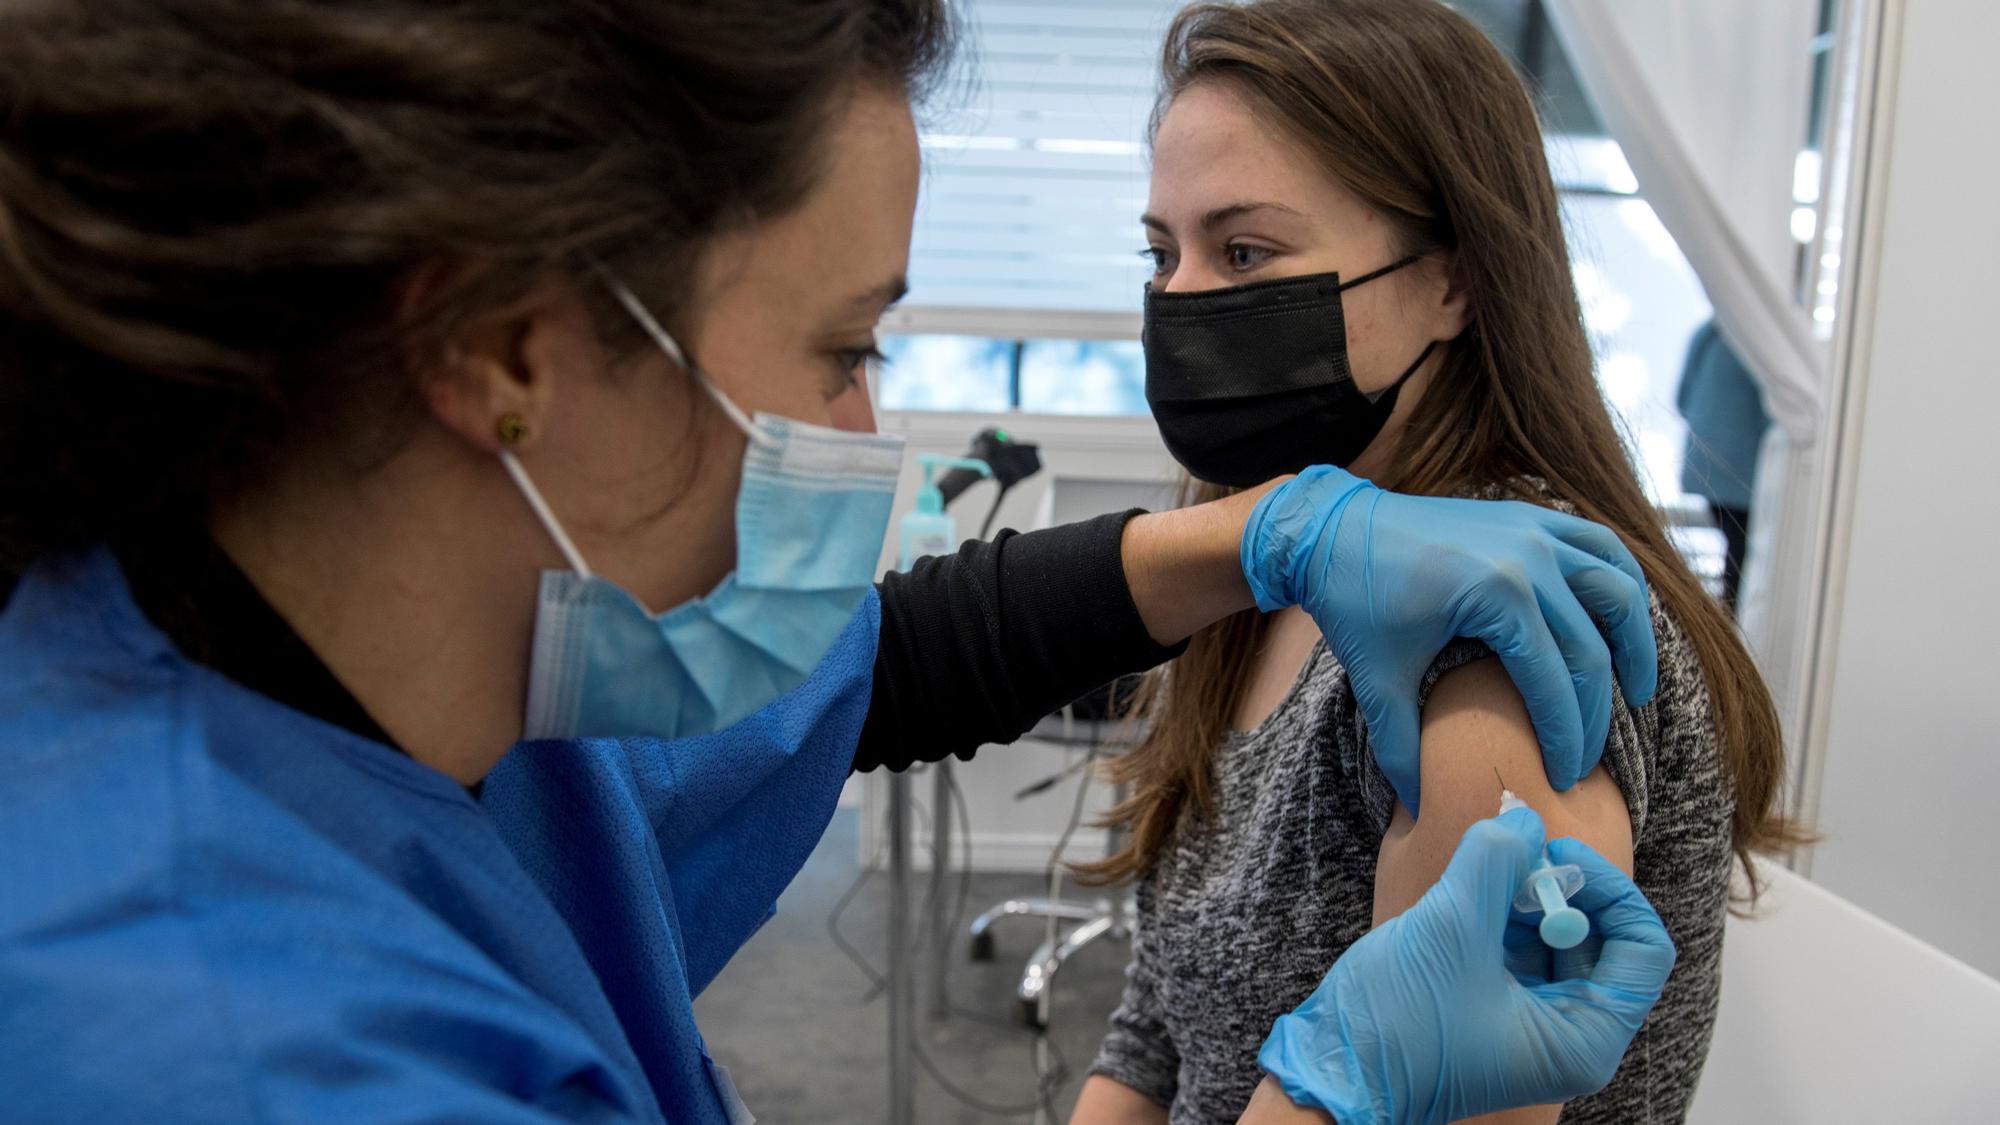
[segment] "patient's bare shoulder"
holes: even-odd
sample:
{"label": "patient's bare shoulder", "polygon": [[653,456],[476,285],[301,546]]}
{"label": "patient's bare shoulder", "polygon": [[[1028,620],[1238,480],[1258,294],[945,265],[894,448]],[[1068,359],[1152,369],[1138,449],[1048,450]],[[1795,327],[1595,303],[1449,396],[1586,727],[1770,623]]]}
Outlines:
{"label": "patient's bare shoulder", "polygon": [[1577,836],[1629,872],[1634,855],[1631,822],[1623,793],[1601,765],[1568,793],[1555,793],[1546,778],[1539,746],[1522,698],[1496,658],[1469,662],[1444,674],[1435,684],[1424,711],[1421,739],[1421,818],[1398,804],[1378,860],[1374,912],[1377,923],[1409,907],[1439,877],[1468,825],[1496,813],[1503,784],[1543,816],[1550,838]]}

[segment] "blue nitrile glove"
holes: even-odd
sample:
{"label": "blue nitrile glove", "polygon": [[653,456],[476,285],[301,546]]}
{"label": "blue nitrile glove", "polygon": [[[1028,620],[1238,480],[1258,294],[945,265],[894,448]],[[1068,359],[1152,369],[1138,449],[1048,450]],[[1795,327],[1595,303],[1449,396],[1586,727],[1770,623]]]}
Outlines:
{"label": "blue nitrile glove", "polygon": [[1362,937],[1339,959],[1310,998],[1276,1023],[1258,1058],[1295,1104],[1328,1111],[1339,1125],[1429,1125],[1527,1105],[1559,1102],[1601,1089],[1609,1082],[1635,1034],[1659,997],[1675,961],[1675,949],[1657,913],[1630,879],[1579,841],[1563,839],[1550,846],[1551,861],[1581,866],[1587,883],[1571,900],[1605,939],[1587,978],[1553,981],[1508,963],[1507,947],[1523,948],[1535,925],[1511,910],[1514,893],[1532,869],[1545,837],[1543,822],[1530,808],[1472,825],[1442,878],[1414,907]]}
{"label": "blue nitrile glove", "polygon": [[1642,707],[1654,693],[1658,665],[1643,573],[1615,534],[1594,523],[1531,504],[1408,496],[1387,492],[1341,469],[1317,465],[1276,487],[1257,502],[1240,541],[1240,561],[1258,607],[1267,612],[1299,604],[1314,617],[1351,681],[1377,763],[1411,812],[1418,812],[1419,687],[1426,669],[1456,636],[1481,640],[1499,656],[1528,706],[1552,786],[1564,792],[1596,766],[1609,733],[1613,662],[1629,705]]}

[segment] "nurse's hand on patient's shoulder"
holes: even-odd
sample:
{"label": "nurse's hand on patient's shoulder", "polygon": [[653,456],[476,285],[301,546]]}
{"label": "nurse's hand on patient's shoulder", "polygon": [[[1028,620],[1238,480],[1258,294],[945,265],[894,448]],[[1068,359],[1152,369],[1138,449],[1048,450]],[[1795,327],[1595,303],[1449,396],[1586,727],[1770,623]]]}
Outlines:
{"label": "nurse's hand on patient's shoulder", "polygon": [[1444,647],[1459,636],[1481,640],[1499,656],[1527,704],[1554,788],[1565,792],[1596,765],[1608,738],[1613,667],[1629,704],[1642,707],[1655,691],[1657,660],[1643,572],[1615,534],[1594,523],[1530,504],[1410,496],[1384,491],[1342,470],[1318,465],[1279,485],[1257,502],[1240,539],[1240,562],[1258,606],[1267,612],[1297,604],[1312,614],[1348,674],[1366,722],[1374,757],[1407,807],[1418,812],[1418,693],[1423,675]]}
{"label": "nurse's hand on patient's shoulder", "polygon": [[[1544,846],[1544,822],[1530,809],[1517,809],[1469,828],[1442,879],[1414,907],[1365,935],[1338,960],[1310,999],[1275,1024],[1258,1061],[1294,1105],[1327,1112],[1340,1125],[1394,1125],[1441,1122],[1522,1106],[1561,1102],[1606,1086],[1641,1024],[1660,996],[1677,955],[1659,916],[1629,877],[1580,842],[1566,838],[1549,844],[1551,861],[1581,866],[1587,882],[1569,901],[1585,913],[1604,944],[1587,976],[1553,982],[1540,975],[1547,959],[1510,959],[1507,952],[1536,942],[1534,923],[1512,912],[1512,899]],[[1244,1120],[1284,1120],[1283,1115],[1251,1113]]]}

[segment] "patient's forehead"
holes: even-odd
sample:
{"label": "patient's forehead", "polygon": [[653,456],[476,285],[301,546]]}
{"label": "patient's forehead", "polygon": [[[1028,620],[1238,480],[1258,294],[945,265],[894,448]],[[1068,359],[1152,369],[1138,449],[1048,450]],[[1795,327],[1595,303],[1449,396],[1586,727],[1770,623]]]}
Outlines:
{"label": "patient's forehead", "polygon": [[[1166,109],[1154,140],[1148,213],[1163,220],[1177,237],[1191,237],[1206,214],[1247,203],[1273,203],[1324,230],[1364,230],[1378,224],[1371,208],[1343,184],[1323,156],[1296,142],[1251,100],[1226,83],[1204,81],[1181,92]],[[1276,211],[1263,215],[1264,221],[1282,221]]]}

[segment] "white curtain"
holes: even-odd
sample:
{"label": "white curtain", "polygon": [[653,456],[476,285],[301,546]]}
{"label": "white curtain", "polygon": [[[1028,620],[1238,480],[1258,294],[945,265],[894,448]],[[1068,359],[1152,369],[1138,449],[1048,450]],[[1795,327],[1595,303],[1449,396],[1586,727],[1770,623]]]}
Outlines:
{"label": "white curtain", "polygon": [[1767,411],[1796,446],[1810,445],[1819,433],[1825,363],[1807,314],[1794,297],[1796,243],[1790,233],[1795,160],[1804,140],[1816,0],[1547,0],[1548,13],[1588,94],[1628,160],[1646,198],[1701,278],[1715,308],[1718,325],[1764,388]]}
{"label": "white curtain", "polygon": [[1823,570],[1817,549],[1825,519],[1818,486],[1826,467],[1824,432],[1830,362],[1797,295],[1795,256],[1800,252],[1790,227],[1796,156],[1804,140],[1817,0],[1546,0],[1551,20],[1598,112],[1622,148],[1646,198],[1694,268],[1712,301],[1719,327],[1759,382],[1774,426],[1766,436],[1759,468],[1749,559],[1739,597],[1739,617],[1796,747],[1802,743],[1810,707],[1808,666],[1818,622],[1816,594]]}

